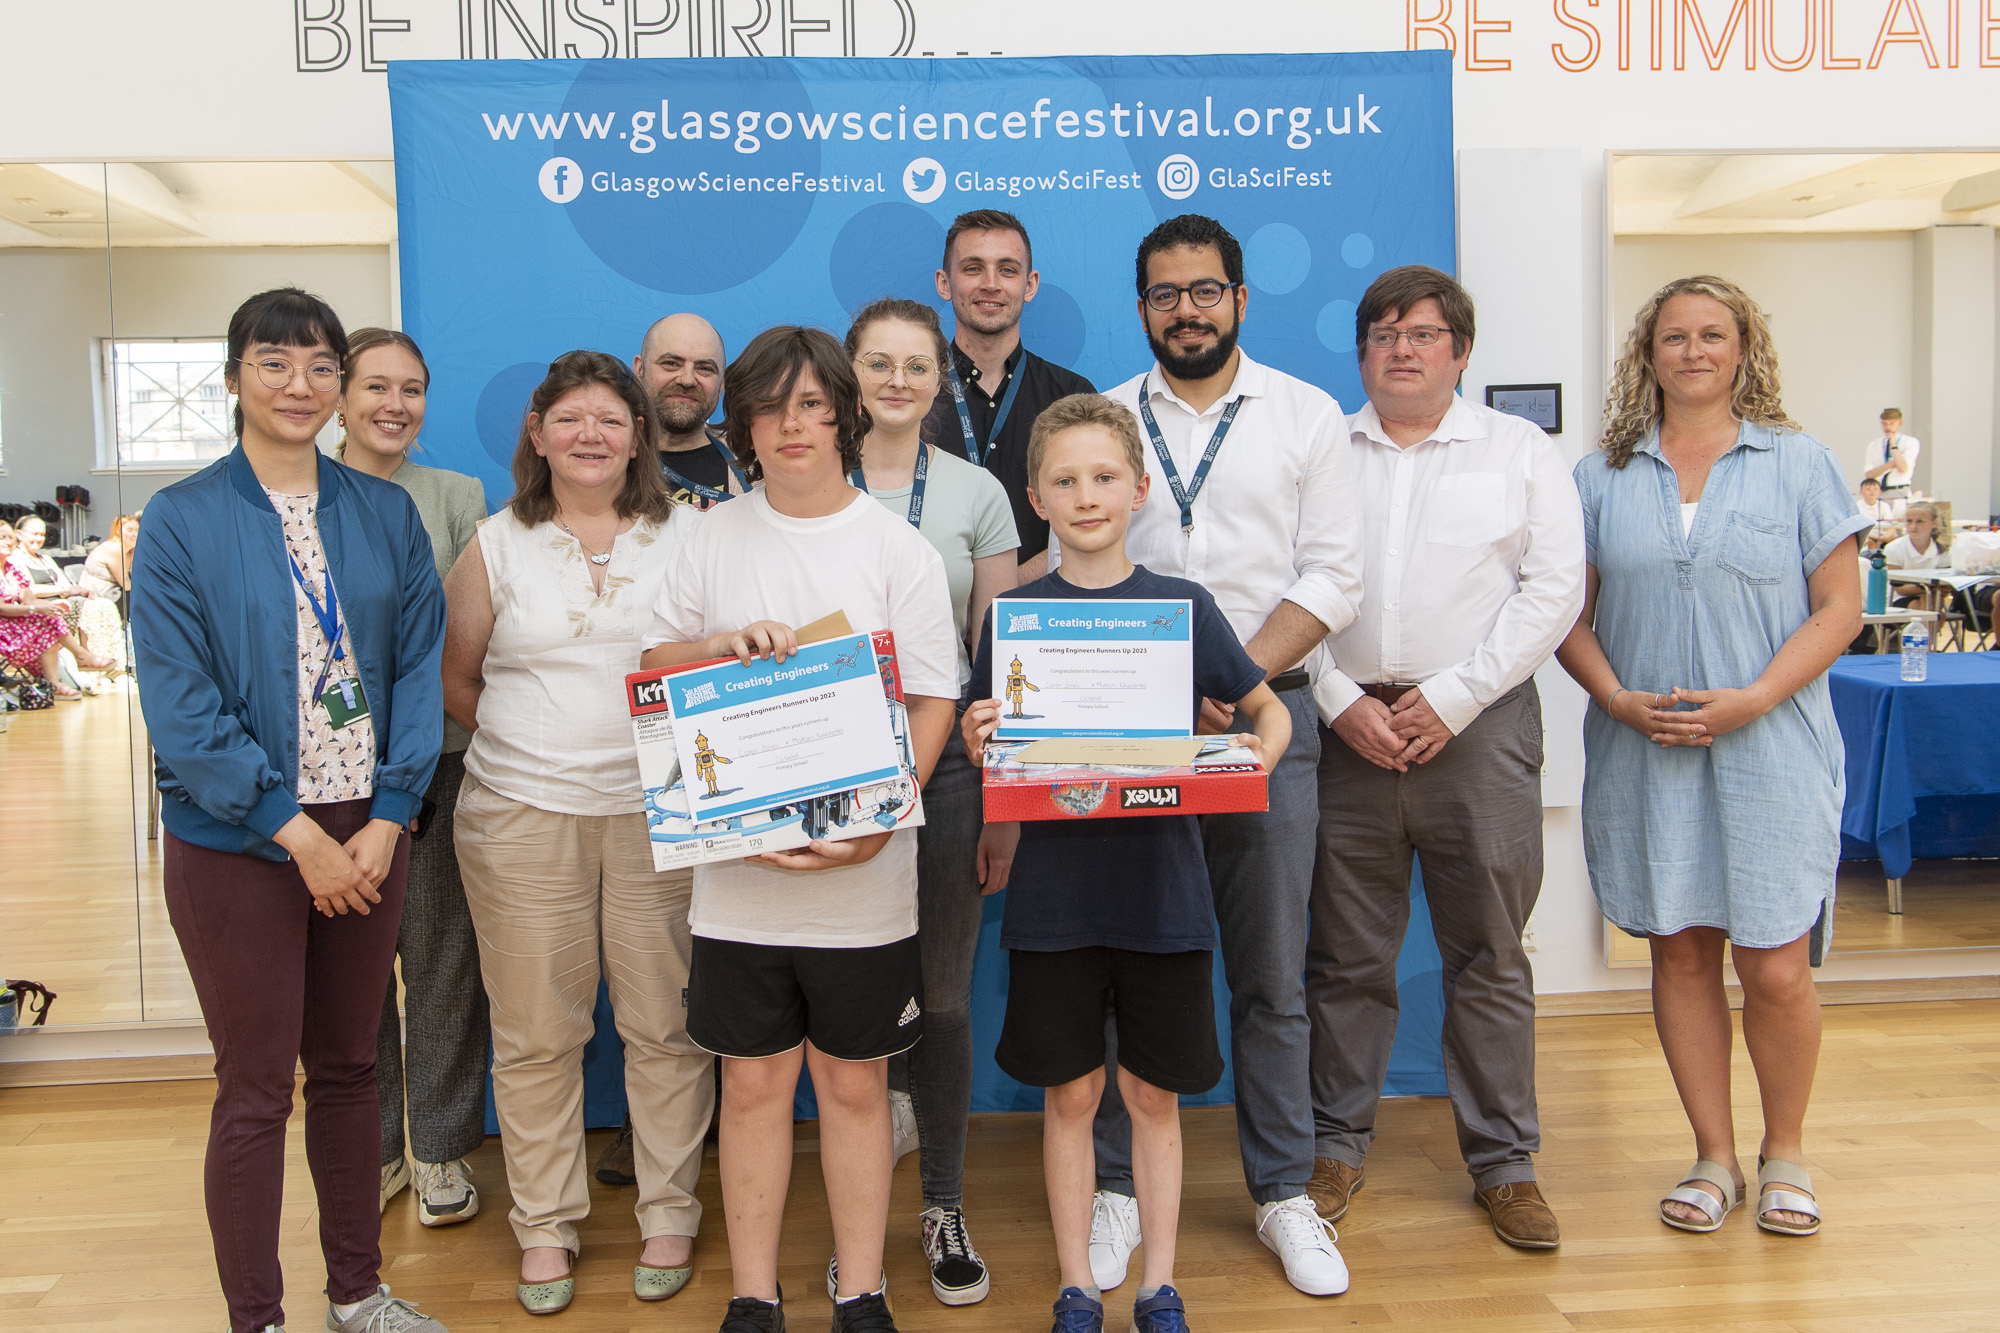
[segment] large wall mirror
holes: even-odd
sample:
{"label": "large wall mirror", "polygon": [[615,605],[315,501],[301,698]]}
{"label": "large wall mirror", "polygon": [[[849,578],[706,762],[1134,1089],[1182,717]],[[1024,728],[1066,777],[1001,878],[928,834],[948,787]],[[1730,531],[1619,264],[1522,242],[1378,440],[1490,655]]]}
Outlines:
{"label": "large wall mirror", "polygon": [[[246,295],[291,283],[326,296],[350,328],[394,321],[394,177],[388,162],[0,163],[0,505],[55,504],[60,487],[88,490],[88,504],[61,505],[47,526],[45,549],[79,581],[84,559],[134,514],[143,540],[144,506],[152,494],[228,452],[232,404],[222,379],[228,316]],[[0,975],[42,982],[57,993],[52,1026],[200,1017],[160,893],[160,845],[153,835],[149,750],[137,693],[130,676],[84,670],[73,660],[62,663],[87,696],[33,712],[12,712],[0,741],[0,818],[8,853],[0,859]],[[116,614],[93,610],[83,627],[85,649],[123,659],[124,599],[107,599]]]}
{"label": "large wall mirror", "polygon": [[[1615,361],[1636,311],[1665,281],[1700,272],[1726,277],[1745,287],[1767,311],[1779,355],[1785,407],[1792,418],[1829,445],[1856,491],[1883,433],[1880,417],[1887,407],[1903,411],[1903,433],[1921,440],[1909,496],[1942,500],[1959,524],[1986,526],[2000,506],[2000,444],[1995,428],[2000,282],[1995,229],[2000,222],[2000,152],[1878,152],[1611,155],[1608,172],[1611,240],[1607,292],[1607,365]],[[1850,842],[1842,865],[1832,947],[1836,954],[1898,950],[1950,950],[2000,946],[2000,860],[1924,855],[1901,880],[1901,912],[1894,912],[1882,862]],[[1645,942],[1611,939],[1613,961],[1644,961]],[[2000,647],[1990,633],[1949,645],[1956,650]]]}

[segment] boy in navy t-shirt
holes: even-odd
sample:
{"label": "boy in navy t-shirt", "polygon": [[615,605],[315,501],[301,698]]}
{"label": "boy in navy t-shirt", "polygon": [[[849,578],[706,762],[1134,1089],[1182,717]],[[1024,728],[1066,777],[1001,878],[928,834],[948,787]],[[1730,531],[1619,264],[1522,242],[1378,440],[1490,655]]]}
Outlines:
{"label": "boy in navy t-shirt", "polygon": [[[1055,1307],[1055,1333],[1100,1333],[1104,1309],[1087,1260],[1095,1179],[1092,1121],[1103,1090],[1106,1010],[1115,1005],[1119,1086],[1133,1121],[1134,1176],[1146,1249],[1133,1322],[1139,1333],[1180,1333],[1185,1310],[1171,1283],[1182,1170],[1177,1095],[1205,1092],[1222,1076],[1210,981],[1217,934],[1199,827],[1191,814],[986,826],[977,855],[985,893],[1009,887],[1001,944],[1010,951],[1009,999],[996,1061],[1012,1078],[1045,1088],[1044,1164],[1062,1283]],[[1204,696],[1236,704],[1254,733],[1242,739],[1269,771],[1290,741],[1290,718],[1205,588],[1134,566],[1125,554],[1125,531],[1148,491],[1137,421],[1128,409],[1099,394],[1078,394],[1058,400],[1036,419],[1028,450],[1029,497],[1062,550],[1060,568],[1013,594],[1040,599],[1190,599],[1194,666],[1188,700],[1191,726]],[[1000,700],[988,698],[970,706],[961,726],[974,765],[999,723]],[[992,688],[991,611],[972,674],[976,685]]]}

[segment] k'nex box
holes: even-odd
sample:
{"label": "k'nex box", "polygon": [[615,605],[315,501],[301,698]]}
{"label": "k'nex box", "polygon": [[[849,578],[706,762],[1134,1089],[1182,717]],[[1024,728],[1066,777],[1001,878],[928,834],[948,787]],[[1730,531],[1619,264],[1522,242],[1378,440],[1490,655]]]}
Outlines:
{"label": "k'nex box", "polygon": [[[989,741],[985,749],[983,776],[983,809],[988,822],[1110,818],[1170,814],[1253,812],[1268,810],[1267,774],[1252,752],[1222,735],[1166,743],[1187,746],[1199,741],[1199,751],[1185,763],[1111,763],[1116,747],[1135,743],[1100,740]],[[1064,746],[1057,752],[1069,762],[1034,762],[1027,754],[1033,747]]]}

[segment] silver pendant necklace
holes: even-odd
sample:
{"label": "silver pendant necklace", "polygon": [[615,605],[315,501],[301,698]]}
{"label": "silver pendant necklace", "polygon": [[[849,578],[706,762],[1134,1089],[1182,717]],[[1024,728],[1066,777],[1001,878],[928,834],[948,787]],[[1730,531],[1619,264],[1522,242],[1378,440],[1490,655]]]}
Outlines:
{"label": "silver pendant necklace", "polygon": [[557,524],[574,540],[583,551],[592,565],[601,567],[607,564],[611,558],[611,552],[596,553],[576,535],[566,522],[557,517]]}

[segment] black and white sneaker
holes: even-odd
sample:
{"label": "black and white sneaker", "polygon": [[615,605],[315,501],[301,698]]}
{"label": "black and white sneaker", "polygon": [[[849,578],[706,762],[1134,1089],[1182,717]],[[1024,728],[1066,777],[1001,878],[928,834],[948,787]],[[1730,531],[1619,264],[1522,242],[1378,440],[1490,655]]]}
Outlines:
{"label": "black and white sneaker", "polygon": [[985,1299],[991,1289],[988,1270],[969,1240],[962,1209],[931,1207],[921,1215],[923,1232],[922,1243],[930,1268],[934,1294],[941,1303],[954,1306],[974,1304]]}

